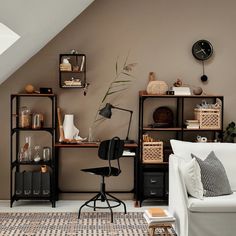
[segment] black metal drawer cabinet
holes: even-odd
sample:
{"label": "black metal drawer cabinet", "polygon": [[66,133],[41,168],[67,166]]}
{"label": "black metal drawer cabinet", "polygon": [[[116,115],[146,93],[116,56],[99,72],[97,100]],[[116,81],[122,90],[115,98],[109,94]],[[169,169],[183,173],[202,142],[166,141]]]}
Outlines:
{"label": "black metal drawer cabinet", "polygon": [[144,172],[144,197],[149,198],[163,197],[164,189],[164,173],[158,172],[160,173],[150,172]]}

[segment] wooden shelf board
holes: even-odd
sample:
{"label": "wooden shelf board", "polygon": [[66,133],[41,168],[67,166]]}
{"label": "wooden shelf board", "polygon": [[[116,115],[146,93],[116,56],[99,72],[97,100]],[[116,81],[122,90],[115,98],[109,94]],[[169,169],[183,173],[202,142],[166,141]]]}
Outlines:
{"label": "wooden shelf board", "polygon": [[183,129],[178,127],[173,128],[175,127],[167,128],[156,128],[146,127],[142,129],[145,131],[180,131]]}
{"label": "wooden shelf board", "polygon": [[220,95],[215,95],[211,94],[207,95],[165,95],[151,94],[147,94],[147,92],[145,91],[139,91],[139,96],[142,97],[150,97],[165,98],[176,98],[180,97],[193,98],[217,98],[217,97],[221,98],[224,96]]}
{"label": "wooden shelf board", "polygon": [[19,97],[21,96],[24,97],[22,96],[27,97],[53,97],[57,95],[53,94],[46,94],[32,93],[21,93],[17,94],[12,94],[11,96],[15,97]]}
{"label": "wooden shelf board", "polygon": [[[98,142],[91,142],[93,143],[87,142],[83,142],[79,143],[55,143],[55,147],[58,148],[98,148],[100,143]],[[133,143],[129,144],[125,144],[125,148],[136,148],[138,147],[137,143]]]}

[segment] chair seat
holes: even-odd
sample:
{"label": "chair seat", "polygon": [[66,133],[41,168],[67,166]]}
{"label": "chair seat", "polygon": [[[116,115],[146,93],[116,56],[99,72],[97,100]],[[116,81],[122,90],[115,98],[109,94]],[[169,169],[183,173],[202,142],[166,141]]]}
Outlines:
{"label": "chair seat", "polygon": [[82,169],[80,170],[82,171],[97,175],[106,176],[118,176],[121,172],[118,168],[112,167],[111,168],[111,173],[109,167],[96,167],[98,168],[94,168]]}

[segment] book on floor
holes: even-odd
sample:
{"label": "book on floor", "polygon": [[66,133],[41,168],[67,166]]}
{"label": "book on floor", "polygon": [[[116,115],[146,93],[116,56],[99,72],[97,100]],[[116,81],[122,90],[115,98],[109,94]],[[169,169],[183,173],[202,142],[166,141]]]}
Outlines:
{"label": "book on floor", "polygon": [[167,215],[164,209],[160,208],[150,208],[147,210],[147,214],[151,217],[162,217]]}
{"label": "book on floor", "polygon": [[146,209],[143,215],[146,220],[148,224],[148,225],[152,225],[158,223],[171,223],[175,222],[175,218],[174,217],[170,215],[168,211],[160,208],[151,208],[147,210]]}
{"label": "book on floor", "polygon": [[153,226],[159,224],[164,224],[162,225],[167,224],[173,224],[175,222],[175,218],[174,217],[170,218],[160,219],[157,217],[159,219],[151,219],[146,215],[148,214],[144,213],[143,216],[148,224],[148,226]]}

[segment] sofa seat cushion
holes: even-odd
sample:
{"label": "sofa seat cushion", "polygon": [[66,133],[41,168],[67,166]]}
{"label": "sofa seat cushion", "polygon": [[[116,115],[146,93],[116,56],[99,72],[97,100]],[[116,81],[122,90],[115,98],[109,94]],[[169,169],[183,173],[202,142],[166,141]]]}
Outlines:
{"label": "sofa seat cushion", "polygon": [[210,212],[208,213],[215,212],[221,212],[223,213],[232,212],[236,213],[236,192],[233,192],[233,194],[214,197],[204,197],[203,200],[197,199],[198,198],[189,197],[188,202],[188,209],[192,212]]}

